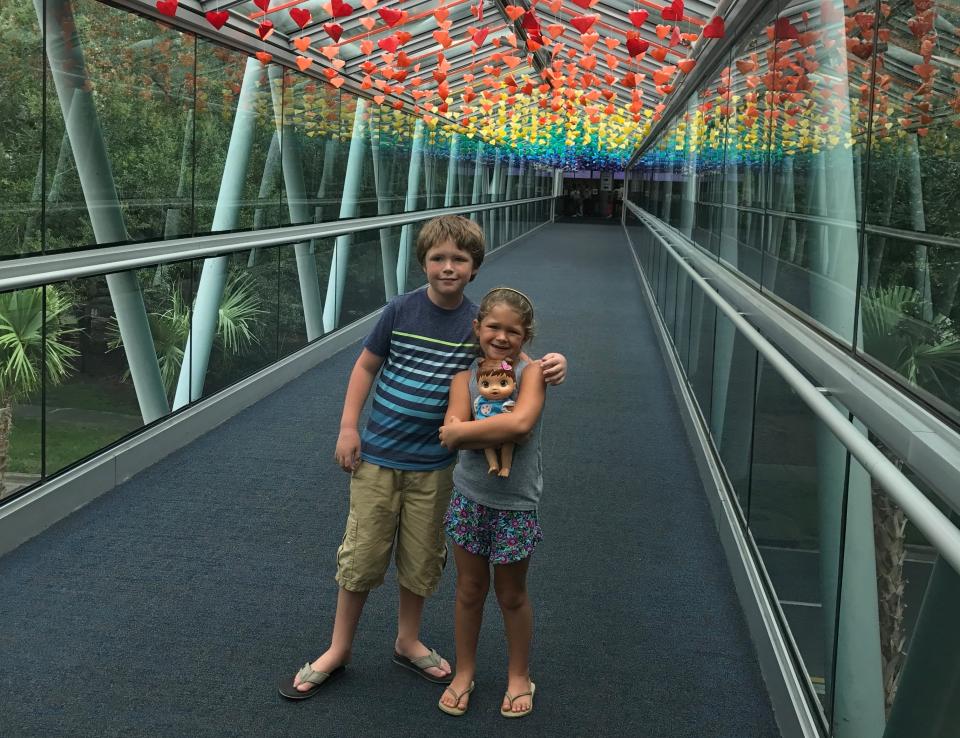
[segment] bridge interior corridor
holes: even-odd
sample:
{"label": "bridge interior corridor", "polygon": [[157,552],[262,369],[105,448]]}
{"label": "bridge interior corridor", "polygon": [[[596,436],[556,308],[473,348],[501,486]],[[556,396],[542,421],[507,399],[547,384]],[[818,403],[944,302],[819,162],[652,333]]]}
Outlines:
{"label": "bridge interior corridor", "polygon": [[[393,572],[367,603],[347,674],[318,696],[297,705],[277,696],[276,681],[325,648],[336,598],[335,557],[347,511],[347,478],[331,461],[345,385],[359,346],[354,344],[252,407],[0,558],[0,687],[4,695],[0,734],[7,736],[404,735],[501,735],[518,730],[498,715],[507,669],[501,616],[491,596],[481,635],[477,684],[468,714],[457,722],[435,708],[441,690],[390,663],[397,591]],[[544,420],[543,541],[534,555],[529,578],[535,617],[532,675],[537,684],[535,711],[522,725],[522,735],[726,736],[740,738],[780,735],[642,293],[630,247],[622,230],[595,225],[548,225],[486,263],[468,293],[475,300],[493,285],[508,284],[532,295],[540,331],[530,353],[564,352],[571,367],[565,385],[549,389]],[[453,661],[454,573],[451,561],[438,593],[427,603],[422,634],[426,642]]]}

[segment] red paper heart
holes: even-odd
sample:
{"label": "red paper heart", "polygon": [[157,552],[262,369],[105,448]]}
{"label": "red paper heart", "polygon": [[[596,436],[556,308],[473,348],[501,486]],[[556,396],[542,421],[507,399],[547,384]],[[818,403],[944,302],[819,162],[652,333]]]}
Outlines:
{"label": "red paper heart", "polygon": [[718,16],[712,19],[704,28],[702,34],[704,38],[723,38],[725,34],[725,26],[724,19]]}
{"label": "red paper heart", "polygon": [[792,39],[798,39],[799,35],[797,30],[791,23],[788,18],[778,18],[774,26],[774,37],[781,40]]}
{"label": "red paper heart", "polygon": [[176,14],[178,6],[178,0],[158,0],[156,7],[158,11],[165,15],[173,17]]}
{"label": "red paper heart", "polygon": [[681,69],[684,74],[688,74],[695,67],[696,63],[695,59],[687,58],[689,59],[684,59],[677,62],[677,66]]}
{"label": "red paper heart", "polygon": [[637,56],[647,51],[650,45],[648,41],[635,37],[627,38],[626,44],[628,52],[631,57]]}
{"label": "red paper heart", "polygon": [[264,12],[266,12],[269,8],[270,0],[253,0],[254,4]]}
{"label": "red paper heart", "polygon": [[209,11],[205,13],[206,20],[214,27],[219,30],[225,25],[229,18],[229,13],[226,11]]}
{"label": "red paper heart", "polygon": [[300,29],[303,29],[312,19],[311,12],[305,8],[292,8],[288,11],[290,16]]}
{"label": "red paper heart", "polygon": [[267,39],[274,31],[274,24],[269,20],[265,20],[258,25],[257,32],[262,41]]}
{"label": "red paper heart", "polygon": [[402,17],[402,12],[391,8],[378,8],[378,13],[387,25],[388,27],[392,27],[399,23]]}
{"label": "red paper heart", "polygon": [[258,60],[265,66],[270,63],[272,59],[272,55],[270,53],[263,51],[258,51],[255,55]]}
{"label": "red paper heart", "polygon": [[352,14],[353,10],[354,10],[352,6],[340,0],[331,0],[330,7],[331,5],[331,16],[334,18],[346,17]]}
{"label": "red paper heart", "polygon": [[392,35],[387,37],[379,39],[376,44],[385,51],[391,53],[395,53],[400,44],[399,40],[394,36]]}
{"label": "red paper heart", "polygon": [[324,31],[332,38],[334,42],[338,42],[340,39],[344,30],[342,26],[338,23],[327,23],[323,25]]}
{"label": "red paper heart", "polygon": [[571,18],[570,22],[581,34],[585,34],[597,20],[599,16],[593,15],[588,15],[586,16],[576,16]]}
{"label": "red paper heart", "polygon": [[635,27],[640,28],[645,23],[649,16],[649,12],[646,10],[633,10],[628,13],[628,18]]}
{"label": "red paper heart", "polygon": [[667,56],[668,50],[666,47],[654,47],[650,53],[652,57],[658,61],[663,62]]}
{"label": "red paper heart", "polygon": [[489,28],[485,27],[476,31],[472,35],[472,39],[474,44],[478,47],[482,46],[487,37],[489,33]]}
{"label": "red paper heart", "polygon": [[683,20],[684,6],[684,0],[673,0],[672,4],[661,9],[661,16],[666,20],[680,21]]}

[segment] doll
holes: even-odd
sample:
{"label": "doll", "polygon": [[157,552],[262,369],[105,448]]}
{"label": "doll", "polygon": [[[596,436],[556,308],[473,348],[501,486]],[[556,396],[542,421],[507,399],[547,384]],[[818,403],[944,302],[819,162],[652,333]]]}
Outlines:
{"label": "doll", "polygon": [[[516,388],[516,378],[511,359],[483,359],[479,364],[477,371],[477,385],[478,395],[473,404],[474,419],[479,420],[510,411],[516,403],[512,398]],[[504,478],[509,477],[514,448],[513,442],[506,442],[499,447],[500,457],[498,462],[497,448],[493,447],[483,450],[489,466],[488,473]]]}

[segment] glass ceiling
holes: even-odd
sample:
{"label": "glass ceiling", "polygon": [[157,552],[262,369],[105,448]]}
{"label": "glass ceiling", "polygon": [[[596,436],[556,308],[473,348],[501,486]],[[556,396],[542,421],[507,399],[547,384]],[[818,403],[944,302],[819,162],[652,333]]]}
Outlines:
{"label": "glass ceiling", "polygon": [[[378,103],[403,107],[423,117],[427,124],[464,130],[489,143],[508,145],[563,166],[620,166],[629,158],[679,79],[693,68],[692,49],[700,36],[719,37],[723,32],[721,19],[713,21],[717,3],[698,0],[636,0],[405,0],[200,0],[199,5],[212,29],[253,34],[265,53],[284,48],[304,73],[319,76],[338,86],[350,79]],[[174,0],[151,3],[168,15],[188,12]]]}

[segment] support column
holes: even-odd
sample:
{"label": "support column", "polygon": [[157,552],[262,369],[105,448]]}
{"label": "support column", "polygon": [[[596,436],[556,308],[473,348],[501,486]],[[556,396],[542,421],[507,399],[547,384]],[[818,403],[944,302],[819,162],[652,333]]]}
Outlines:
{"label": "support column", "polygon": [[[113,243],[128,239],[97,112],[89,88],[83,53],[71,5],[68,0],[33,0],[42,27],[46,27],[46,53],[71,146],[82,190],[97,243]],[[144,423],[149,423],[170,413],[144,302],[135,270],[106,275],[106,279],[130,372]]]}
{"label": "support column", "polygon": [[[871,488],[870,478],[860,465],[851,460],[847,484],[847,509],[843,510],[845,472],[849,454],[822,423],[818,423],[816,434],[817,462],[817,492],[820,538],[819,568],[825,652],[828,665],[825,675],[825,685],[832,709],[835,737],[882,736],[884,720],[883,693]],[[836,674],[832,674],[828,664],[835,647]]]}
{"label": "support column", "polygon": [[[513,154],[509,154],[508,165],[506,175],[506,188],[505,201],[513,200],[516,180],[516,175],[514,171],[516,164],[516,156]],[[503,219],[504,233],[501,243],[505,243],[513,240],[512,227],[514,220],[514,212],[515,206],[510,206],[504,210]]]}
{"label": "support column", "polygon": [[[187,172],[190,171],[193,158],[193,142],[194,112],[192,107],[187,113],[184,129],[184,139],[182,148],[177,191],[175,196],[177,200],[182,200],[187,197],[186,188]],[[181,211],[178,205],[167,209],[165,221],[164,238],[169,239],[182,235]]]}
{"label": "support column", "polygon": [[[392,210],[391,192],[387,190],[387,184],[392,182],[392,178],[385,175],[381,152],[379,136],[374,134],[370,125],[370,139],[372,166],[377,203],[378,215],[390,214]],[[394,268],[396,261],[396,246],[389,228],[380,228],[379,233],[381,249],[381,264],[384,287],[384,297],[387,302],[397,295],[397,285]],[[382,123],[382,108],[378,116]]]}
{"label": "support column", "polygon": [[[482,182],[485,175],[485,167],[482,160],[482,155],[484,143],[478,140],[476,149],[474,174],[472,186],[471,201],[471,205],[475,205],[479,203],[481,199],[482,187]],[[476,211],[469,216],[475,222],[479,222],[481,219]]]}
{"label": "support column", "polygon": [[[885,714],[878,614],[876,563],[870,481],[858,463],[851,463],[846,516],[846,539],[843,554],[843,574],[837,643],[837,661],[833,711],[835,738],[857,738],[882,734]],[[853,155],[842,143],[833,147],[824,142],[821,153],[812,155],[809,211],[843,224],[808,228],[806,262],[809,266],[810,312],[813,318],[848,340],[854,333],[858,259],[857,219]],[[818,488],[825,489],[831,484],[827,447],[836,442],[824,424],[817,424]],[[846,87],[848,83],[846,59],[833,54],[824,56],[823,79],[831,79]],[[829,106],[848,126],[851,120],[848,97],[834,95]],[[822,581],[825,617],[833,586],[829,580]],[[842,18],[845,10],[840,0],[831,0],[834,17]],[[842,26],[836,23],[825,32],[842,34]]]}
{"label": "support column", "polygon": [[457,159],[459,147],[459,134],[453,133],[450,138],[449,149],[448,169],[447,174],[444,207],[450,207],[454,205],[457,179]]}
{"label": "support column", "polygon": [[318,187],[317,197],[318,203],[315,209],[314,222],[319,223],[326,222],[324,209],[325,205],[323,201],[327,197],[326,192],[329,185],[334,176],[334,169],[338,155],[339,147],[339,141],[330,138],[325,143],[324,157],[320,183]]}
{"label": "support column", "polygon": [[[420,175],[423,161],[423,152],[424,124],[422,119],[417,119],[414,130],[408,171],[407,188],[404,212],[410,212],[415,211],[419,194]],[[398,292],[405,292],[413,234],[413,224],[405,224],[401,230],[400,247],[395,263],[396,284]]]}
{"label": "support column", "polygon": [[[202,397],[204,382],[218,326],[219,308],[227,278],[229,256],[204,259],[191,319],[191,328],[184,351],[174,402],[174,410]],[[255,104],[263,74],[261,62],[251,57],[247,61],[236,110],[235,117],[211,228],[211,232],[236,229],[239,219],[243,187],[246,180],[252,141],[256,125]]]}
{"label": "support column", "polygon": [[[366,146],[364,138],[367,103],[365,98],[357,97],[356,105],[339,216],[340,220],[355,217]],[[344,285],[346,279],[349,254],[353,239],[353,234],[345,234],[337,237],[331,258],[327,292],[323,314],[323,324],[326,332],[334,330],[338,327],[342,305]]]}
{"label": "support column", "polygon": [[[926,231],[923,193],[918,136],[914,133],[907,135],[905,143],[907,150],[907,166],[909,175],[909,199],[912,231],[919,234]],[[914,287],[920,299],[922,319],[930,323],[933,319],[933,301],[931,285],[931,278],[927,244],[918,242],[914,246]]]}
{"label": "support column", "polygon": [[[276,130],[275,136],[279,137],[282,166],[290,220],[291,224],[311,223],[311,207],[307,198],[302,162],[303,157],[294,126],[288,123],[289,117],[283,109],[284,87],[285,82],[283,67],[271,64],[269,72]],[[323,336],[323,316],[316,260],[308,242],[301,242],[294,245],[295,258],[308,342]]]}
{"label": "support column", "polygon": [[960,660],[957,656],[960,651],[960,631],[957,627],[957,614],[960,610],[960,576],[943,558],[938,558],[932,572],[909,646],[909,652],[883,738],[913,738],[921,733],[928,738],[953,738],[960,723]]}

